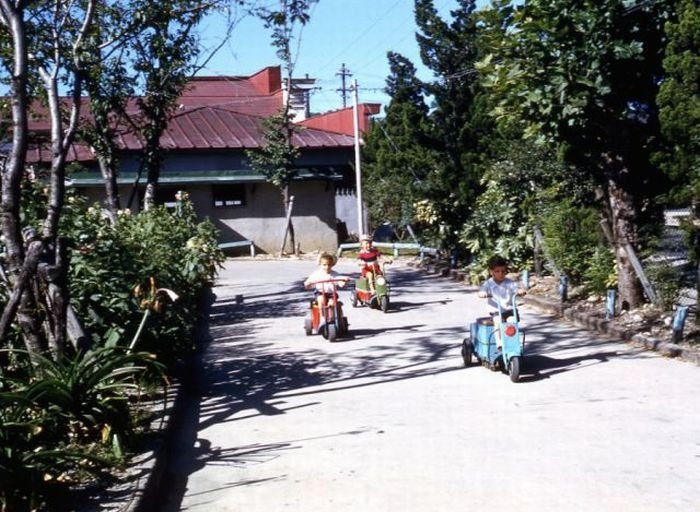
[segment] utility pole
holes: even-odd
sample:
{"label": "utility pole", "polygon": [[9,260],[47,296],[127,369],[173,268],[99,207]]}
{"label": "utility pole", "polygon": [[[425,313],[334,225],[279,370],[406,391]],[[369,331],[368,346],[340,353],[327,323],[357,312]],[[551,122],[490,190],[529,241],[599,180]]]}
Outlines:
{"label": "utility pole", "polygon": [[343,108],[346,108],[347,104],[347,95],[348,89],[346,86],[346,77],[353,76],[349,69],[345,67],[345,63],[342,63],[340,71],[335,75],[341,77],[341,88],[336,90],[341,92],[343,101]]}
{"label": "utility pole", "polygon": [[358,228],[358,238],[365,232],[365,228],[362,193],[361,174],[360,142],[359,123],[358,90],[357,80],[354,80],[351,88],[353,92],[353,108],[355,155],[356,188],[357,206]]}

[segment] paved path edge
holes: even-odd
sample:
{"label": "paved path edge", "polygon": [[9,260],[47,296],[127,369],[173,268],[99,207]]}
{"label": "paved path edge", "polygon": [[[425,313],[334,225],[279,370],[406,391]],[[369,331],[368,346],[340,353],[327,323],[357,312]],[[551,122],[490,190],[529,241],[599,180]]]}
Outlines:
{"label": "paved path edge", "polygon": [[[664,341],[639,333],[620,325],[616,325],[594,313],[577,311],[567,304],[541,296],[527,295],[522,298],[524,302],[558,318],[563,318],[575,324],[588,330],[597,332],[648,350],[657,352],[666,357],[680,359],[700,366],[700,352],[689,349],[677,344]],[[416,261],[407,264],[428,274],[433,274],[438,277],[450,278],[455,281],[469,283],[468,275],[464,272],[449,268],[448,264],[432,263],[423,263]]]}

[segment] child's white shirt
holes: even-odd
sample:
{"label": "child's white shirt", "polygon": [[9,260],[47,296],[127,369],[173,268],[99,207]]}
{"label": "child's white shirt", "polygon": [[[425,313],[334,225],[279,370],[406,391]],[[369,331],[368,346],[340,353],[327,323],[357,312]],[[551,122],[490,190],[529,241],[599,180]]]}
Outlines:
{"label": "child's white shirt", "polygon": [[519,285],[514,281],[506,277],[501,283],[497,283],[491,278],[490,278],[481,286],[480,291],[487,293],[489,296],[488,304],[495,308],[499,307],[503,310],[510,309],[512,306],[512,300],[519,290]]}
{"label": "child's white shirt", "polygon": [[[326,281],[332,279],[337,279],[341,277],[336,271],[325,272],[322,268],[318,268],[306,279],[305,283],[315,283],[319,281]],[[331,293],[333,290],[333,283],[319,283],[315,285],[316,291],[327,293]]]}

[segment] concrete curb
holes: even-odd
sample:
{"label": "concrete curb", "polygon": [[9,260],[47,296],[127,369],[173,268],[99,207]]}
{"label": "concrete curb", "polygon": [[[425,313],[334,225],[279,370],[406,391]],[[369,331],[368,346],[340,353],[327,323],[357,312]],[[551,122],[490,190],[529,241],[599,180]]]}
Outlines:
{"label": "concrete curb", "polygon": [[[617,325],[598,315],[574,310],[570,305],[540,296],[527,295],[522,298],[524,303],[535,307],[557,317],[562,318],[583,328],[613,337],[649,351],[655,351],[666,357],[680,359],[700,366],[700,352],[687,349],[677,344],[662,341],[633,331],[621,325]],[[408,263],[409,266],[422,270],[426,273],[449,278],[455,281],[469,283],[467,273],[454,269],[450,269],[448,265],[438,263],[424,264],[417,261]]]}
{"label": "concrete curb", "polygon": [[164,419],[164,426],[160,430],[161,441],[153,451],[151,470],[142,486],[134,490],[134,498],[130,507],[122,512],[147,512],[159,509],[165,477],[173,456],[178,452],[177,435],[187,408],[192,399],[191,394],[192,389],[196,387],[195,381],[196,369],[201,363],[204,347],[203,345],[208,336],[209,312],[216,297],[210,287],[207,292],[202,298],[199,305],[200,317],[194,329],[195,346],[184,362],[184,366],[179,373],[179,382],[172,386],[174,392],[168,403],[172,404]]}
{"label": "concrete curb", "polygon": [[89,502],[70,509],[78,512],[92,512],[95,508],[96,499],[99,503],[99,510],[126,512],[146,512],[159,509],[163,483],[172,457],[177,451],[177,446],[173,446],[174,432],[178,430],[183,409],[187,407],[192,398],[188,394],[192,387],[193,369],[201,363],[202,343],[206,336],[208,325],[208,314],[215,297],[210,287],[199,303],[200,317],[194,328],[194,338],[197,343],[193,350],[187,357],[164,396],[154,403],[153,407],[158,413],[158,418],[153,422],[151,432],[153,436],[148,449],[135,455],[130,461],[124,477],[113,486],[106,489],[97,496],[88,497]]}

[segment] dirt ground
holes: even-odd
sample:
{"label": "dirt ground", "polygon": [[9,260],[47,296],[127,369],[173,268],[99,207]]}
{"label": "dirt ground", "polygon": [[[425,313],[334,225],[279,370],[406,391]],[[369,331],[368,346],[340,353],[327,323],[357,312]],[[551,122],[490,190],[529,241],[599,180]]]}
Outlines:
{"label": "dirt ground", "polygon": [[[673,342],[673,331],[672,327],[675,311],[663,311],[651,304],[645,304],[641,307],[621,312],[618,307],[615,317],[611,321],[635,332],[666,342]],[[575,310],[604,318],[606,313],[605,297],[584,294],[581,290],[573,288],[568,291],[567,305]],[[528,293],[532,295],[542,296],[554,300],[560,300],[558,280],[553,276],[531,277]],[[686,320],[682,340],[676,343],[682,347],[700,351],[700,326],[696,326],[696,315],[692,310]]]}

